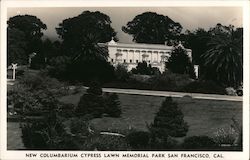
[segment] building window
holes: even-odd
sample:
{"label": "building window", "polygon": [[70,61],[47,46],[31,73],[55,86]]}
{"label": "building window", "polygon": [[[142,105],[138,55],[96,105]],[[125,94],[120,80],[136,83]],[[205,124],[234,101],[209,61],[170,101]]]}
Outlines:
{"label": "building window", "polygon": [[124,63],[126,63],[126,59],[124,59]]}
{"label": "building window", "polygon": [[130,59],[130,63],[132,63],[132,59]]}
{"label": "building window", "polygon": [[148,62],[150,63],[150,59]]}
{"label": "building window", "polygon": [[111,59],[111,62],[115,61],[113,60],[115,59]]}
{"label": "building window", "polygon": [[136,60],[136,63],[138,63],[138,60]]}

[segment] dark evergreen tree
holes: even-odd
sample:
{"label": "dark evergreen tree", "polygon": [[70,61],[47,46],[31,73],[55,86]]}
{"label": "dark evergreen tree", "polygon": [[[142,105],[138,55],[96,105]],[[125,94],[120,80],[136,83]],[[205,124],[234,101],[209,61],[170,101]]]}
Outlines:
{"label": "dark evergreen tree", "polygon": [[172,52],[170,57],[169,58],[167,63],[166,61],[166,68],[173,72],[174,73],[185,74],[189,74],[191,78],[195,78],[194,67],[188,55],[186,50],[181,46],[177,46]]}
{"label": "dark evergreen tree", "polygon": [[96,83],[93,83],[89,88],[87,91],[87,93],[83,95],[80,99],[80,101],[76,109],[76,113],[82,115],[90,114],[91,115],[94,117],[101,117],[104,112],[104,100],[102,96],[102,90],[100,86]]}
{"label": "dark evergreen tree", "polygon": [[186,122],[183,120],[184,116],[182,112],[178,107],[177,103],[173,101],[171,97],[167,97],[163,102],[160,109],[157,113],[155,117],[154,122],[155,123],[151,124],[150,129],[155,138],[163,139],[167,139],[169,136],[174,137],[181,137],[185,136],[188,130],[188,126]]}
{"label": "dark evergreen tree", "polygon": [[121,110],[119,98],[117,94],[115,93],[111,93],[113,94],[106,94],[105,97],[105,114],[106,112],[109,116],[114,117],[120,117],[121,113]]}

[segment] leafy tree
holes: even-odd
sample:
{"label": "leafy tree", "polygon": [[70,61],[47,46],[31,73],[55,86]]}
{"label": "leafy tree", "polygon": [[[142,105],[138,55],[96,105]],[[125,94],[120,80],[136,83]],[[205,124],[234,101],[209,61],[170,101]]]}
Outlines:
{"label": "leafy tree", "polygon": [[116,32],[114,30],[111,26],[111,22],[110,17],[98,11],[96,12],[84,11],[83,13],[75,17],[66,19],[61,22],[56,30],[59,36],[62,40],[62,48],[63,54],[71,58],[72,62],[68,69],[70,74],[69,77],[74,80],[78,80],[88,82],[95,80],[102,81],[108,81],[114,78],[114,69],[112,65],[107,62],[108,51],[106,47],[99,46],[98,43],[101,42],[107,42],[111,40],[111,38],[116,36]]}
{"label": "leafy tree", "polygon": [[27,41],[26,41],[24,32],[19,30],[20,29],[12,28],[8,28],[7,31],[8,31],[7,34],[8,37],[7,42],[8,43],[7,48],[7,65],[9,65],[12,63],[18,63],[18,65],[27,64],[28,60],[28,56],[26,54],[27,45]]}
{"label": "leafy tree", "polygon": [[133,36],[133,41],[139,43],[161,44],[163,44],[167,42],[171,44],[173,40],[176,40],[180,33],[182,29],[182,26],[177,22],[175,22],[167,16],[156,14],[158,13],[152,12],[146,12],[136,16],[133,20],[127,23],[127,25],[122,27],[122,29],[124,32],[129,34]]}
{"label": "leafy tree", "polygon": [[116,36],[116,32],[114,30],[111,26],[111,22],[110,17],[98,11],[95,12],[85,11],[79,15],[75,17],[66,19],[61,23],[60,23],[58,28],[56,28],[57,33],[62,40],[63,40],[62,45],[65,54],[75,57],[85,50],[86,50],[86,52],[82,54],[84,55],[86,54],[88,49],[85,49],[85,47],[89,47],[89,44],[88,39],[90,38],[89,34],[90,35],[99,41],[96,42],[107,42],[111,40],[112,38]]}
{"label": "leafy tree", "polygon": [[206,78],[210,78],[218,82],[227,86],[231,86],[236,87],[240,85],[243,80],[243,29],[241,28],[236,29],[232,26],[224,26],[218,23],[216,27],[210,29],[211,39],[208,44],[209,49],[201,56],[204,60],[204,66],[207,67],[205,74]]}
{"label": "leafy tree", "polygon": [[207,49],[208,51],[208,47],[207,45],[211,37],[210,33],[202,28],[199,28],[192,32],[187,30],[186,33],[181,35],[181,37],[183,44],[185,47],[186,48],[191,48],[192,50],[192,59],[193,63],[199,65],[201,69],[203,66],[203,60],[201,57],[202,54],[206,52]]}
{"label": "leafy tree", "polygon": [[166,69],[168,69],[174,73],[184,74],[188,74],[193,78],[195,77],[194,68],[188,55],[187,56],[187,51],[183,48],[181,46],[177,46],[172,52],[170,57],[169,58],[167,63],[166,61]]}
{"label": "leafy tree", "polygon": [[162,103],[162,104],[159,111],[156,114],[155,119],[154,117],[154,122],[150,127],[151,133],[153,134],[154,138],[155,139],[159,138],[160,139],[166,140],[170,137],[181,137],[185,136],[188,130],[188,126],[186,122],[185,122],[183,118],[184,116],[182,112],[178,107],[177,103],[173,101],[171,97],[167,97]]}
{"label": "leafy tree", "polygon": [[28,43],[27,45],[28,45],[26,52],[27,55],[31,54],[33,52],[37,52],[38,54],[41,48],[37,45],[41,43],[41,38],[43,35],[42,31],[47,29],[46,24],[43,23],[40,19],[35,16],[29,15],[19,15],[9,18],[8,22],[8,28],[13,29],[13,28],[17,29],[21,31],[25,34],[25,38]]}

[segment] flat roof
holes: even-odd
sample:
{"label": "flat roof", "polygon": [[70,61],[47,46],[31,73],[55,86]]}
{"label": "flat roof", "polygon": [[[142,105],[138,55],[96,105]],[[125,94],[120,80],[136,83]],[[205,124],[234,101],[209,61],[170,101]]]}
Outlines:
{"label": "flat roof", "polygon": [[[103,43],[99,43],[97,44],[106,45],[112,47],[128,48],[132,48],[145,49],[152,49],[167,50],[172,50],[173,48],[173,46],[169,46],[161,44],[153,44],[137,43],[124,43],[114,42],[115,41],[111,42]],[[191,49],[186,49],[187,51],[191,51]]]}

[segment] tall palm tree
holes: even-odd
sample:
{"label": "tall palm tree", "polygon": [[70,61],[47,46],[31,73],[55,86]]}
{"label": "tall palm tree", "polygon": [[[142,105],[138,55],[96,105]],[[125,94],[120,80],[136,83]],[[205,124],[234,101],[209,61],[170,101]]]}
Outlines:
{"label": "tall palm tree", "polygon": [[108,55],[108,51],[106,47],[101,46],[98,44],[99,40],[98,35],[90,33],[89,33],[85,35],[87,36],[82,37],[82,42],[83,42],[81,46],[81,50],[77,53],[73,59],[74,61],[83,60],[107,60]]}
{"label": "tall palm tree", "polygon": [[215,80],[227,86],[231,86],[236,87],[240,85],[242,81],[243,77],[243,62],[242,64],[243,59],[242,54],[243,56],[243,47],[242,40],[243,42],[242,33],[242,29],[238,29],[234,30],[233,26],[229,26],[229,27],[218,24],[216,27],[211,30],[210,29],[211,34],[211,38],[209,43],[208,44],[209,49],[203,54],[202,53],[201,58],[203,58],[204,62],[204,66],[209,68],[214,72],[215,78]]}

